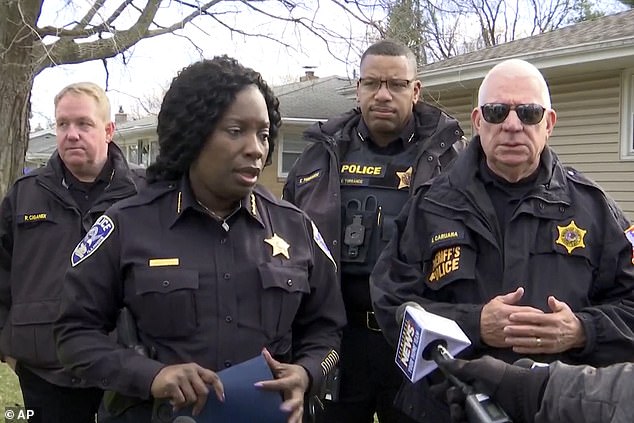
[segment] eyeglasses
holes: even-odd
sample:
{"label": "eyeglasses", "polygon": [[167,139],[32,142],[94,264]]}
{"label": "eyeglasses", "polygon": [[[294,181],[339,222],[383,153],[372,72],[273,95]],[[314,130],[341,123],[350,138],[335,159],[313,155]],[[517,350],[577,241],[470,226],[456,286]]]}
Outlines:
{"label": "eyeglasses", "polygon": [[513,105],[502,103],[488,103],[481,106],[481,109],[484,120],[489,123],[496,124],[502,123],[508,116],[511,110],[515,110],[518,117],[523,124],[530,125],[534,125],[540,123],[542,120],[546,109],[542,106],[534,103]]}
{"label": "eyeglasses", "polygon": [[371,92],[375,92],[379,91],[383,83],[385,83],[386,87],[389,91],[393,93],[397,93],[404,92],[408,88],[410,84],[413,80],[401,79],[387,79],[383,80],[374,78],[359,78],[359,84],[360,88],[366,91]]}

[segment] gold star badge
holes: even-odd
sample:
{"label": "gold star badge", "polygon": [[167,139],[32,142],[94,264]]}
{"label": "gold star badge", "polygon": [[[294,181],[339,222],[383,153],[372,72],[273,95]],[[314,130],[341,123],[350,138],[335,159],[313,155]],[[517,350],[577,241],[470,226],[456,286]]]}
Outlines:
{"label": "gold star badge", "polygon": [[397,189],[406,188],[410,187],[411,180],[413,168],[410,166],[407,170],[403,172],[398,172],[397,170],[396,174],[399,179],[399,184],[397,188]]}
{"label": "gold star badge", "polygon": [[584,238],[587,231],[577,227],[577,226],[573,219],[568,226],[557,226],[558,231],[559,235],[556,241],[556,244],[560,244],[566,248],[570,255],[575,248],[585,248]]}
{"label": "gold star badge", "polygon": [[275,256],[281,254],[287,259],[290,259],[289,255],[288,250],[290,246],[286,241],[274,233],[272,237],[263,241],[267,243],[272,246],[272,256]]}

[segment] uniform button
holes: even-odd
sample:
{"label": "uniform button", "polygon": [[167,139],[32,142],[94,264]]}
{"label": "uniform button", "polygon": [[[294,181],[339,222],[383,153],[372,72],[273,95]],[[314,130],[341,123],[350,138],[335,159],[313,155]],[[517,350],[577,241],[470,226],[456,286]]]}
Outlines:
{"label": "uniform button", "polygon": [[441,148],[444,148],[446,144],[444,143],[446,142],[441,142],[440,144]]}
{"label": "uniform button", "polygon": [[222,246],[223,245],[227,242],[227,239],[226,238],[222,238],[220,242]]}
{"label": "uniform button", "polygon": [[228,360],[227,359],[224,363],[224,366],[227,368],[232,366],[232,362]]}
{"label": "uniform button", "polygon": [[104,386],[108,386],[109,384],[109,380],[107,378],[103,378],[102,380],[101,378],[101,384]]}
{"label": "uniform button", "polygon": [[229,273],[224,273],[223,277],[226,281],[227,280],[231,278],[231,274]]}
{"label": "uniform button", "polygon": [[231,323],[233,319],[232,318],[231,316],[226,316],[225,318],[225,322],[227,323]]}
{"label": "uniform button", "polygon": [[166,280],[162,281],[162,286],[164,287],[168,287],[170,285],[170,281],[169,280]]}
{"label": "uniform button", "polygon": [[80,380],[77,378],[76,377],[72,377],[71,379],[71,383],[75,384],[79,383]]}
{"label": "uniform button", "polygon": [[334,245],[332,246],[337,246],[338,245],[338,241],[337,240],[333,240],[332,244]]}
{"label": "uniform button", "polygon": [[432,157],[431,155],[427,157],[427,161],[430,162],[434,161],[433,160],[433,155]]}
{"label": "uniform button", "polygon": [[565,212],[565,207],[561,206],[560,205],[559,210],[562,214],[563,213]]}
{"label": "uniform button", "polygon": [[460,133],[460,131],[459,130],[455,130],[454,134],[457,135],[461,134]]}
{"label": "uniform button", "polygon": [[292,279],[288,279],[286,283],[289,287],[293,286],[293,282]]}
{"label": "uniform button", "polygon": [[540,210],[543,210],[545,207],[544,203],[540,202],[538,207],[539,207]]}
{"label": "uniform button", "polygon": [[333,193],[333,197],[337,197],[339,195],[337,193]]}

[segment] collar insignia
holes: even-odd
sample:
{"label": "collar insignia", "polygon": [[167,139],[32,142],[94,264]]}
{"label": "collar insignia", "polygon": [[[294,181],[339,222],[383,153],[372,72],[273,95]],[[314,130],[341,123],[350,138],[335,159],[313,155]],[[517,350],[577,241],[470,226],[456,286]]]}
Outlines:
{"label": "collar insignia", "polygon": [[274,233],[272,237],[264,240],[268,244],[272,246],[272,257],[280,254],[284,256],[286,259],[290,259],[288,251],[290,246],[285,240]]}
{"label": "collar insignia", "polygon": [[408,188],[410,187],[411,180],[413,169],[411,166],[405,171],[403,172],[396,172],[396,175],[399,179],[399,183],[397,189]]}
{"label": "collar insignia", "polygon": [[556,241],[556,244],[559,244],[566,248],[570,255],[574,249],[579,248],[585,248],[584,238],[587,231],[577,227],[577,226],[573,219],[567,226],[557,226],[558,231],[559,235]]}

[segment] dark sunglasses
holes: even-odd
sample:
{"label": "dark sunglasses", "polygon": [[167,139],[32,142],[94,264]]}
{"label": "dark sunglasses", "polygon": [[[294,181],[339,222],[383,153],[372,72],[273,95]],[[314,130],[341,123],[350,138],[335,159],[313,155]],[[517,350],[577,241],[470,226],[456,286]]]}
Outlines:
{"label": "dark sunglasses", "polygon": [[523,124],[530,125],[534,125],[540,123],[542,120],[546,109],[542,106],[538,104],[523,104],[513,105],[502,103],[488,103],[481,106],[481,109],[484,120],[493,124],[500,124],[507,118],[511,110],[515,110],[518,117]]}

